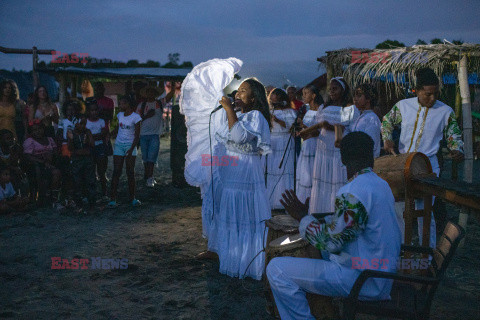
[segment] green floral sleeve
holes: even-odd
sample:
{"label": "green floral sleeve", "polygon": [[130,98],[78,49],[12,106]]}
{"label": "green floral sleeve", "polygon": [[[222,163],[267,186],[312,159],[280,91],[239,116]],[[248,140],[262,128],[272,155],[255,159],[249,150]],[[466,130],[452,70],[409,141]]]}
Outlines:
{"label": "green floral sleeve", "polygon": [[332,253],[338,252],[348,243],[354,240],[358,237],[359,232],[365,228],[368,218],[367,212],[363,204],[355,197],[349,193],[345,193],[336,198],[335,207],[335,212],[334,217],[329,224],[321,223],[317,220],[312,221],[305,230],[306,239],[319,250],[326,250]]}
{"label": "green floral sleeve", "polygon": [[458,125],[457,121],[453,112],[451,112],[449,117],[447,126],[444,129],[444,136],[446,140],[447,146],[450,150],[455,150],[463,152],[463,146],[462,133]]}
{"label": "green floral sleeve", "polygon": [[396,104],[383,118],[382,121],[381,129],[381,133],[383,141],[390,140],[392,140],[392,133],[395,126],[399,125],[402,121],[402,117],[399,109]]}

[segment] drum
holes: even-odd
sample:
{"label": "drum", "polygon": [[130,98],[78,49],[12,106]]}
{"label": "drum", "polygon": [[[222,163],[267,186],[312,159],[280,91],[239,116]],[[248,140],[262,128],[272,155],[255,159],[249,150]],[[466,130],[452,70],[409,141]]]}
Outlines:
{"label": "drum", "polygon": [[299,222],[289,215],[285,214],[277,215],[266,221],[266,225],[269,229],[268,228],[267,241],[267,245],[272,241],[285,235],[298,233]]}
{"label": "drum", "polygon": [[408,153],[396,155],[390,155],[377,158],[374,163],[373,171],[380,177],[386,181],[389,185],[395,198],[395,201],[404,201],[405,197],[407,184],[411,178],[428,175],[432,173],[432,168],[428,157],[422,153],[418,152]]}
{"label": "drum", "polygon": [[[321,258],[320,252],[306,241],[298,234],[288,234],[269,242],[266,251],[266,267],[273,258],[285,256],[309,258]],[[316,295],[307,293],[307,300],[308,300],[312,315],[321,320],[323,317],[332,318],[338,318],[338,312],[332,302],[333,298],[320,295]],[[265,291],[267,311],[269,313],[280,319],[280,317],[274,301],[274,298],[269,286],[268,279],[265,278]]]}

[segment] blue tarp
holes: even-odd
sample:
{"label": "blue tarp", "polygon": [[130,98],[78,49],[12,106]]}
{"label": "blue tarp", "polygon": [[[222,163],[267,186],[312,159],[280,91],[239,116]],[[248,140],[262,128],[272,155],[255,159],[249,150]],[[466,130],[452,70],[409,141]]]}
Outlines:
{"label": "blue tarp", "polygon": [[64,73],[87,74],[91,76],[106,77],[110,76],[121,77],[136,77],[159,78],[185,78],[187,74],[192,70],[190,69],[184,69],[162,68],[103,68],[99,69],[87,68],[67,67],[65,68],[59,68],[55,70],[55,73]]}

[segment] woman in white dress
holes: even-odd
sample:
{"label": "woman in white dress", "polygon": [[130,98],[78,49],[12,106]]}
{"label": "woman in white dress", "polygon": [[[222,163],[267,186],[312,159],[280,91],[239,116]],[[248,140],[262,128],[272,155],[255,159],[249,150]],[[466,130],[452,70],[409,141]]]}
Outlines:
{"label": "woman in white dress", "polygon": [[380,153],[381,131],[380,133],[381,124],[380,119],[373,110],[377,97],[376,89],[373,85],[365,83],[357,86],[354,92],[354,103],[360,113],[360,115],[352,126],[351,131],[361,131],[367,133],[371,137],[374,142],[374,158],[379,157]]}
{"label": "woman in white dress", "polygon": [[260,281],[264,268],[265,255],[262,251],[265,245],[264,240],[265,221],[271,217],[271,210],[266,192],[264,172],[262,164],[262,156],[270,152],[270,115],[264,86],[256,79],[251,78],[245,80],[240,86],[236,95],[235,106],[241,108],[241,112],[236,113],[229,98],[223,97],[220,102],[226,113],[227,120],[222,128],[217,131],[215,138],[224,147],[216,149],[221,153],[214,155],[214,160],[219,159],[214,171],[214,179],[217,184],[215,200],[220,202],[213,218],[209,233],[209,250],[217,252],[220,262],[220,272],[229,276],[242,278],[248,276]]}
{"label": "woman in white dress", "polygon": [[342,164],[340,154],[340,149],[336,146],[335,131],[343,131],[345,135],[350,131],[350,127],[356,120],[359,115],[358,109],[351,102],[350,91],[348,86],[342,77],[336,77],[331,79],[330,83],[329,96],[325,105],[321,112],[317,113],[316,124],[308,128],[301,131],[302,138],[307,139],[312,137],[318,135],[314,164],[311,197],[309,205],[309,214],[318,213],[333,212],[336,194],[339,188],[347,182],[346,167]]}
{"label": "woman in white dress", "polygon": [[[297,196],[303,203],[311,196],[312,180],[313,169],[317,142],[317,138],[315,137],[303,141],[299,157],[298,158],[296,176],[296,192]],[[321,112],[324,101],[318,89],[312,85],[308,85],[303,88],[303,102],[308,105],[308,110],[301,121],[300,125],[302,129],[309,127],[315,124],[316,116],[317,112]]]}
{"label": "woman in white dress", "polygon": [[[281,89],[277,88],[269,94],[269,102],[273,109],[272,116],[272,125],[271,140],[272,154],[267,157],[267,192],[272,209],[284,209],[280,202],[282,198],[282,193],[287,189],[293,189],[294,183],[294,169],[295,145],[293,137],[290,139],[291,135],[290,130],[297,116],[296,111],[291,108],[291,104],[287,93]],[[285,156],[281,167],[279,167],[285,152]],[[290,138],[288,150],[284,152]]]}

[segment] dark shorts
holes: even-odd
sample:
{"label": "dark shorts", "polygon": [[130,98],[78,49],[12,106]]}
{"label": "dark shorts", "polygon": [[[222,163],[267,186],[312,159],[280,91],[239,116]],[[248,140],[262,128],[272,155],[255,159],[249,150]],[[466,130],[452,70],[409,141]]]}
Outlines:
{"label": "dark shorts", "polygon": [[96,158],[105,157],[106,155],[105,149],[105,145],[106,144],[102,143],[98,145],[96,145],[94,146],[92,154],[94,158]]}

